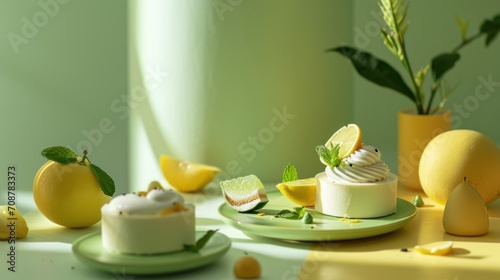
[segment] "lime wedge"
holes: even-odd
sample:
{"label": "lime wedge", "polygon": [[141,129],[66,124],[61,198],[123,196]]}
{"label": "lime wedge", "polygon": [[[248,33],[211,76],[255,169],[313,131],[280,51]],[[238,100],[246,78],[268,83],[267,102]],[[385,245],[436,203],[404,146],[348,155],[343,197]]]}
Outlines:
{"label": "lime wedge", "polygon": [[245,212],[259,209],[265,206],[268,202],[268,198],[264,187],[261,181],[254,175],[245,176],[223,181],[220,182],[222,193],[227,203],[234,209],[239,212]]}

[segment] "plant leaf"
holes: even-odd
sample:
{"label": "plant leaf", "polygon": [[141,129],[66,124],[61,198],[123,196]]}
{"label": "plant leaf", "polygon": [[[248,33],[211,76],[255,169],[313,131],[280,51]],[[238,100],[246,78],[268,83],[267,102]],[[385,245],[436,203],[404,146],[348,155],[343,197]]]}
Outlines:
{"label": "plant leaf", "polygon": [[444,74],[451,69],[460,58],[460,55],[457,53],[445,53],[438,55],[432,59],[431,64],[431,68],[434,81],[439,81]]}
{"label": "plant leaf", "polygon": [[295,166],[291,163],[287,165],[283,173],[282,178],[282,182],[288,182],[298,180],[298,174]]}
{"label": "plant leaf", "polygon": [[486,20],[481,24],[480,29],[480,33],[482,33],[486,34],[486,38],[485,45],[489,46],[491,43],[496,37],[500,31],[500,14],[495,16],[492,20]]}
{"label": "plant leaf", "polygon": [[184,248],[189,251],[196,253],[200,251],[206,244],[209,240],[218,230],[219,229],[215,230],[210,230],[206,232],[204,236],[197,240],[195,244],[184,244]]}
{"label": "plant leaf", "polygon": [[77,155],[75,152],[68,148],[61,146],[52,146],[42,150],[41,155],[50,160],[52,160],[61,164],[64,164],[73,163],[77,161]]}
{"label": "plant leaf", "polygon": [[115,184],[112,178],[104,171],[99,167],[91,163],[90,162],[90,167],[93,172],[97,178],[98,181],[104,194],[108,196],[113,196],[113,195],[115,191]]}
{"label": "plant leaf", "polygon": [[415,102],[415,97],[413,93],[396,70],[383,60],[377,58],[369,53],[360,51],[355,48],[346,46],[345,46],[328,49],[327,52],[336,52],[350,59],[359,74],[370,81],[380,86],[392,89],[402,94],[414,102]]}
{"label": "plant leaf", "polygon": [[468,19],[466,20],[461,19],[457,14],[455,17],[455,18],[459,26],[461,37],[462,42],[465,42],[467,37],[467,33],[469,24],[469,20]]}

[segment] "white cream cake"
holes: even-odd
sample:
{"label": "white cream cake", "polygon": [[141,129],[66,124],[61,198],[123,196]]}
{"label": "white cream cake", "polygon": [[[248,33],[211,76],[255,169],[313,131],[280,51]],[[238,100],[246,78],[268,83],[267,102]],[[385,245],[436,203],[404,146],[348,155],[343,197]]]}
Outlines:
{"label": "white cream cake", "polygon": [[388,167],[381,159],[381,151],[372,146],[365,145],[351,154],[350,156],[342,160],[340,166],[334,167],[330,166],[326,166],[325,171],[316,175],[317,184],[316,187],[316,198],[315,209],[319,212],[328,215],[345,218],[376,218],[389,215],[395,213],[397,209],[397,187],[398,177],[390,172]]}
{"label": "white cream cake", "polygon": [[185,204],[182,196],[174,191],[160,188],[144,192],[123,194],[114,198],[101,208],[102,218],[101,222],[102,232],[102,242],[103,248],[111,252],[127,254],[155,254],[166,253],[183,250],[185,244],[195,244],[195,210],[193,205]]}

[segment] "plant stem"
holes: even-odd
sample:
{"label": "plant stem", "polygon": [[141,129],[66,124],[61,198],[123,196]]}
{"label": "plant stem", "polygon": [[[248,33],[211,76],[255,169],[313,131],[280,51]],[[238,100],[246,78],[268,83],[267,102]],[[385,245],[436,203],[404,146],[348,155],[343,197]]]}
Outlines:
{"label": "plant stem", "polygon": [[79,162],[83,164],[84,162],[85,164],[85,160],[88,160],[87,154],[88,154],[87,150],[84,150],[83,152],[83,156],[81,161]]}
{"label": "plant stem", "polygon": [[407,56],[406,49],[404,43],[405,42],[400,42],[401,48],[402,49],[403,65],[408,72],[410,76],[410,78],[415,89],[415,100],[418,114],[425,114],[424,110],[423,109],[421,97],[420,90],[415,80],[408,57]]}
{"label": "plant stem", "polygon": [[474,41],[480,37],[484,33],[479,32],[478,33],[470,37],[465,40],[460,44],[452,50],[452,53],[456,53],[457,52],[464,47],[470,43]]}
{"label": "plant stem", "polygon": [[434,84],[431,88],[431,94],[428,103],[427,108],[425,114],[430,114],[431,108],[433,101],[434,98],[437,90],[439,88],[439,84]]}
{"label": "plant stem", "polygon": [[415,94],[415,99],[416,107],[418,114],[424,114],[421,97],[420,90],[416,82],[407,54],[404,42],[404,38],[403,38],[401,33],[400,33],[398,21],[396,15],[394,11],[394,3],[390,1],[391,7],[390,11],[391,21],[389,22],[386,21],[389,27],[391,27],[391,22],[393,23],[392,26],[394,28],[393,32],[395,36],[402,54],[399,58],[404,67],[408,72],[413,85],[415,89],[414,96]]}
{"label": "plant stem", "polygon": [[[456,53],[464,47],[479,38],[484,34],[480,32],[478,32],[478,33],[464,40],[457,46],[452,50],[452,53]],[[431,110],[432,103],[434,99],[436,91],[440,86],[439,83],[441,81],[437,81],[437,83],[432,86],[431,91],[431,95],[425,111],[425,114],[429,114]]]}

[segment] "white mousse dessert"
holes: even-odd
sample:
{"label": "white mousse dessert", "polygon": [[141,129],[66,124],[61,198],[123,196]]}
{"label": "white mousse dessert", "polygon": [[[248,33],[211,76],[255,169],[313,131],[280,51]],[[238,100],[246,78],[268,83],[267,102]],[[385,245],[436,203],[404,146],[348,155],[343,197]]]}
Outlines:
{"label": "white mousse dessert", "polygon": [[160,188],[144,192],[124,194],[116,197],[101,208],[102,218],[101,224],[102,228],[102,242],[103,248],[111,252],[129,254],[155,254],[172,252],[184,249],[184,244],[195,244],[195,214],[193,205],[184,204],[183,196],[173,191]]}
{"label": "white mousse dessert", "polygon": [[360,148],[342,160],[340,166],[327,166],[324,172],[317,174],[316,197],[315,209],[323,214],[345,218],[375,218],[389,215],[395,213],[397,209],[397,185],[398,179],[396,175],[390,173],[388,166],[381,160],[381,151],[372,146],[366,145]]}

